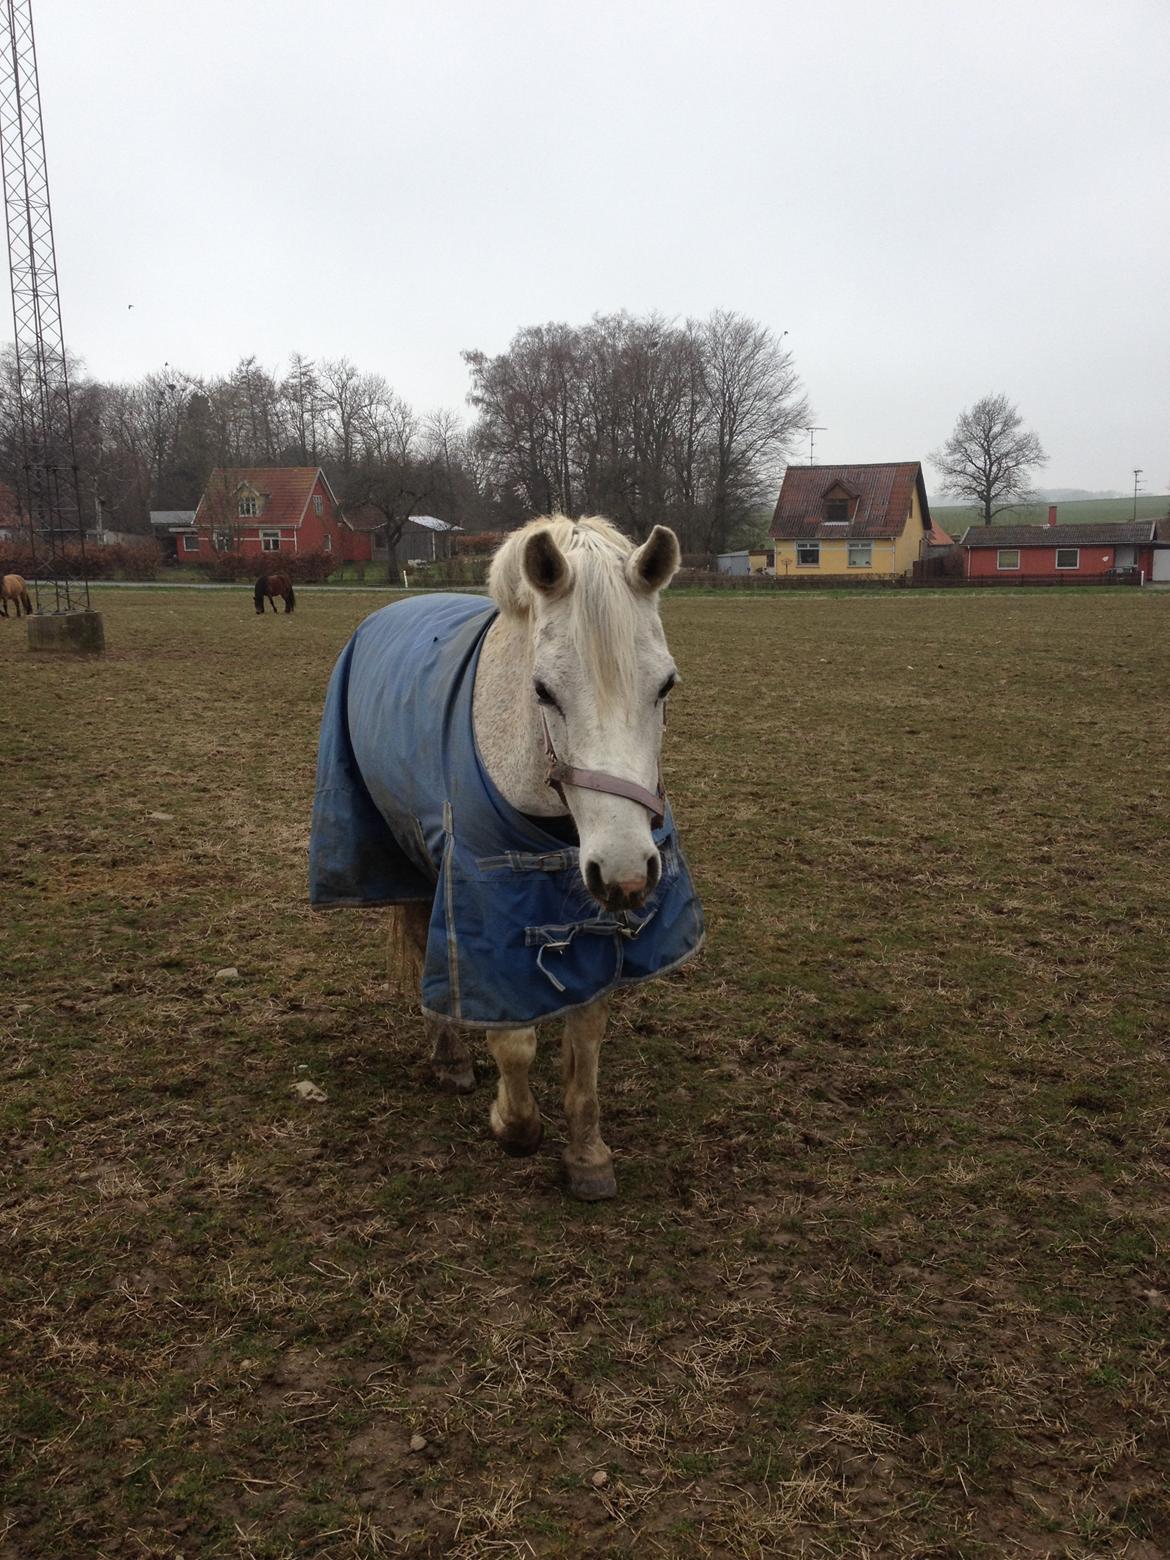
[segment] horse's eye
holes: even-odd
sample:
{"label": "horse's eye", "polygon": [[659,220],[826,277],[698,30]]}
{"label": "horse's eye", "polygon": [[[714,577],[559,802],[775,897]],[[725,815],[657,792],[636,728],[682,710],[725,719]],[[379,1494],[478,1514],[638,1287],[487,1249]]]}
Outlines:
{"label": "horse's eye", "polygon": [[560,710],[560,706],[555,697],[542,680],[536,679],[534,683],[534,689],[537,699],[540,704]]}
{"label": "horse's eye", "polygon": [[658,701],[662,701],[667,697],[678,681],[677,675],[672,673],[665,681],[659,690],[657,695]]}

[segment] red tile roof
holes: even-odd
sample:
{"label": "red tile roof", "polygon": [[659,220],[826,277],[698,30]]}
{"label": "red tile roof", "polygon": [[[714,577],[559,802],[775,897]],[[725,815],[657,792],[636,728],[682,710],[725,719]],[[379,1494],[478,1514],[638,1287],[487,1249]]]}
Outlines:
{"label": "red tile roof", "polygon": [[[769,534],[777,540],[788,540],[896,538],[901,535],[910,512],[913,494],[917,487],[924,532],[930,533],[932,525],[921,467],[919,462],[822,466],[790,466],[786,471]],[[844,488],[851,497],[848,522],[830,522],[825,519],[827,494],[836,487]]]}
{"label": "red tile roof", "polygon": [[1084,546],[1137,545],[1150,542],[1154,536],[1155,522],[1146,520],[1135,522],[1070,523],[1053,525],[987,526],[982,524],[970,526],[961,539],[963,547],[971,547]]}
{"label": "red tile roof", "polygon": [[290,527],[299,526],[319,476],[324,481],[328,492],[332,493],[319,467],[277,467],[273,468],[214,468],[196,511],[195,524],[214,523],[217,509],[223,511],[222,519],[238,525],[240,521],[233,501],[240,487],[249,486],[261,496],[259,515],[245,518],[245,523]]}

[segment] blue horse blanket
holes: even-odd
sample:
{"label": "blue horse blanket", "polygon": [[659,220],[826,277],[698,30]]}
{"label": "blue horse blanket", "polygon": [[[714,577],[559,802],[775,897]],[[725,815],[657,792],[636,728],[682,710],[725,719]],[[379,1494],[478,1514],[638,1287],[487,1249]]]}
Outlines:
{"label": "blue horse blanket", "polygon": [[422,985],[423,1011],[450,1022],[485,1028],[524,1026],[592,1001],[608,991],[665,973],[695,954],[704,938],[703,916],[668,808],[653,837],[663,859],[660,883],[640,911],[610,912],[591,899],[580,877],[577,848],[507,804],[484,769],[473,733],[472,697],[479,654],[497,608],[474,596],[448,594],[407,600],[382,609],[363,621],[343,650],[332,673],[321,726],[309,862],[310,903],[317,908],[426,901],[432,906]]}

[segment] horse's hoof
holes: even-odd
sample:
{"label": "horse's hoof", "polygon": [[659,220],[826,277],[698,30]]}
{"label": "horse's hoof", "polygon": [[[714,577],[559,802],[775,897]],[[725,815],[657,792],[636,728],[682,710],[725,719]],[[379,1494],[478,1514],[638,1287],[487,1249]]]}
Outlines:
{"label": "horse's hoof", "polygon": [[512,1157],[525,1157],[536,1153],[543,1141],[544,1133],[543,1121],[538,1117],[531,1123],[505,1124],[498,1111],[497,1105],[493,1102],[490,1117],[491,1130],[500,1148]]}
{"label": "horse's hoof", "polygon": [[445,1066],[437,1064],[433,1065],[433,1075],[436,1086],[441,1092],[457,1095],[467,1095],[475,1092],[478,1082],[474,1064],[470,1061],[464,1065]]}
{"label": "horse's hoof", "polygon": [[590,1168],[572,1165],[566,1161],[569,1194],[580,1200],[589,1202],[613,1199],[617,1193],[616,1179],[612,1166]]}

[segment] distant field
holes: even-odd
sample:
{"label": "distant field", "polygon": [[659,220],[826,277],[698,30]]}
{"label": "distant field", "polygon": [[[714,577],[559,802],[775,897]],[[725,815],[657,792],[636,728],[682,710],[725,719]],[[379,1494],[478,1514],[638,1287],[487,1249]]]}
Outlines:
{"label": "distant field", "polygon": [[[88,664],[30,657],[21,622],[0,620],[5,721],[0,823],[0,1538],[1,1560],[336,1560],[607,1556],[781,1560],[1163,1560],[1170,1555],[1170,965],[1170,721],[1170,596],[1134,592],[667,599],[665,625],[684,676],[667,729],[667,781],[710,924],[709,946],[697,964],[622,1001],[602,1059],[602,1122],[617,1159],[618,1201],[577,1206],[560,1190],[557,1039],[549,1032],[535,1070],[549,1141],[532,1160],[502,1158],[487,1134],[488,1087],[459,1100],[432,1092],[413,1006],[385,987],[383,925],[377,912],[308,912],[305,861],[319,709],[331,662],[371,599],[306,591],[294,615],[255,617],[248,593],[98,590],[110,653]],[[298,1077],[326,1091],[315,1105],[292,1094]]]}
{"label": "distant field", "polygon": [[[1066,524],[1130,521],[1134,516],[1133,496],[1126,498],[1064,502],[1057,503],[1058,522]],[[930,500],[931,514],[945,530],[957,538],[966,526],[981,523],[981,512],[973,506],[950,506]],[[1042,501],[1036,504],[1023,506],[998,516],[994,523],[1002,525],[1013,524],[1045,523],[1048,512],[1048,501]],[[1166,517],[1170,510],[1170,495],[1140,495],[1137,504],[1137,519],[1154,519]]]}

